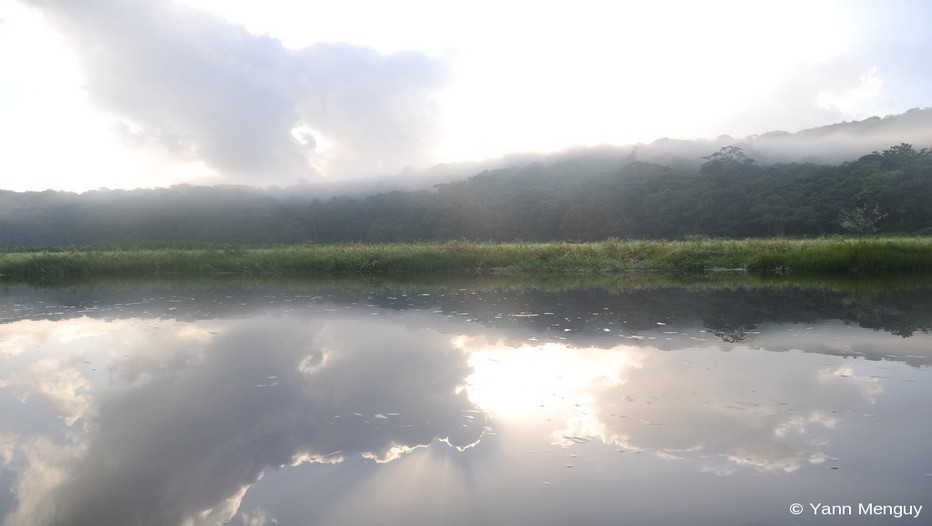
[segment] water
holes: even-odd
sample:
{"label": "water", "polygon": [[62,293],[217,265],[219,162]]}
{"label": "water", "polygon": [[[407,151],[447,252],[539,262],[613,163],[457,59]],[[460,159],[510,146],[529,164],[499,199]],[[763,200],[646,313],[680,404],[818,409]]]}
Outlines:
{"label": "water", "polygon": [[289,282],[101,285],[43,290],[12,286],[0,292],[0,487],[0,514],[9,525],[353,524],[645,524],[877,524],[932,520],[932,284],[835,283],[806,286],[786,282],[716,285],[657,283],[602,288],[521,286],[505,282],[468,282],[398,285],[351,283],[326,286]]}

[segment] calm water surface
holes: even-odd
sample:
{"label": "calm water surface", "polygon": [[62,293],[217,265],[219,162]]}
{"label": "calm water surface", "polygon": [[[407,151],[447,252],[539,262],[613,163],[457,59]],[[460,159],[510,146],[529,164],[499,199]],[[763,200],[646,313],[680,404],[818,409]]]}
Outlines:
{"label": "calm water surface", "polygon": [[42,290],[12,285],[0,291],[0,513],[6,525],[397,525],[932,524],[932,282],[893,287],[871,282],[813,287],[784,284],[727,287],[668,285],[547,289],[485,282],[402,286],[373,284],[331,288],[298,283],[222,284],[102,286]]}

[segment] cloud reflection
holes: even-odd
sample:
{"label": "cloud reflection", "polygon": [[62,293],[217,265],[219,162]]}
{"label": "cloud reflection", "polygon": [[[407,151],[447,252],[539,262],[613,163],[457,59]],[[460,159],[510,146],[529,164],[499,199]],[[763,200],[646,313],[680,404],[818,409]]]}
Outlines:
{"label": "cloud reflection", "polygon": [[[82,399],[84,424],[64,443],[54,443],[44,435],[24,437],[11,449],[7,466],[19,472],[15,490],[19,506],[4,524],[212,524],[233,519],[247,489],[261,478],[265,469],[305,462],[337,462],[354,454],[384,462],[439,439],[461,449],[478,442],[487,424],[460,389],[470,371],[463,352],[450,346],[448,338],[427,330],[415,331],[368,319],[364,333],[353,319],[320,321],[268,316],[244,320],[225,326],[212,321],[207,332],[189,324],[182,335],[172,323],[138,329],[152,337],[141,346],[121,346],[107,368],[108,384]],[[37,393],[65,377],[69,393],[77,393],[81,377],[46,365],[9,376],[9,385],[34,381]],[[255,510],[239,517],[246,524],[274,523],[273,519]],[[64,391],[46,403],[66,398]]]}
{"label": "cloud reflection", "polygon": [[8,387],[18,394],[19,399],[24,402],[31,396],[35,396],[44,402],[70,426],[83,415],[90,403],[85,393],[90,384],[77,368],[59,360],[45,359],[34,362],[27,370],[15,373],[7,380],[0,380],[0,387]]}
{"label": "cloud reflection", "polygon": [[470,352],[475,372],[469,379],[470,399],[499,418],[522,419],[545,417],[552,422],[552,443],[567,447],[595,439],[623,451],[650,453],[663,458],[693,461],[700,470],[726,474],[745,466],[770,471],[797,471],[803,464],[825,462],[832,431],[845,416],[872,403],[881,390],[878,380],[857,372],[857,361],[853,365],[825,365],[822,357],[796,352],[791,360],[786,355],[737,346],[727,353],[704,348],[663,351],[651,346],[618,346],[610,348],[577,348],[556,344],[513,347],[500,343],[461,339],[462,346]]}

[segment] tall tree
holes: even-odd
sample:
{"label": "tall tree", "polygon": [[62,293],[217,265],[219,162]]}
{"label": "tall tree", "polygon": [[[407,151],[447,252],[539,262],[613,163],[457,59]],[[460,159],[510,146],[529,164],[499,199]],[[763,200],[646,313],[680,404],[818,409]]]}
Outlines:
{"label": "tall tree", "polygon": [[886,216],[877,205],[870,207],[865,204],[850,210],[842,210],[839,217],[839,221],[842,227],[857,234],[859,241],[864,234],[868,234],[876,232],[878,223]]}

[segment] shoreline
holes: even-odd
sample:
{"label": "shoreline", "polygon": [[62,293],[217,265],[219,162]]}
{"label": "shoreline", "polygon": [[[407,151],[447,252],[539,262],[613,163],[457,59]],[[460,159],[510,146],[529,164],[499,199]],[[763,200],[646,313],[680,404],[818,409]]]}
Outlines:
{"label": "shoreline", "polygon": [[112,276],[210,275],[239,274],[319,275],[338,274],[381,275],[425,274],[452,274],[499,275],[523,274],[598,275],[637,271],[676,274],[704,274],[717,272],[767,274],[926,272],[932,270],[932,237],[897,237],[893,238],[829,238],[800,240],[776,238],[748,239],[708,239],[681,241],[605,241],[597,242],[501,243],[460,241],[416,243],[255,246],[160,242],[120,245],[80,246],[65,248],[14,247],[0,250],[0,276],[6,279],[40,281]]}

